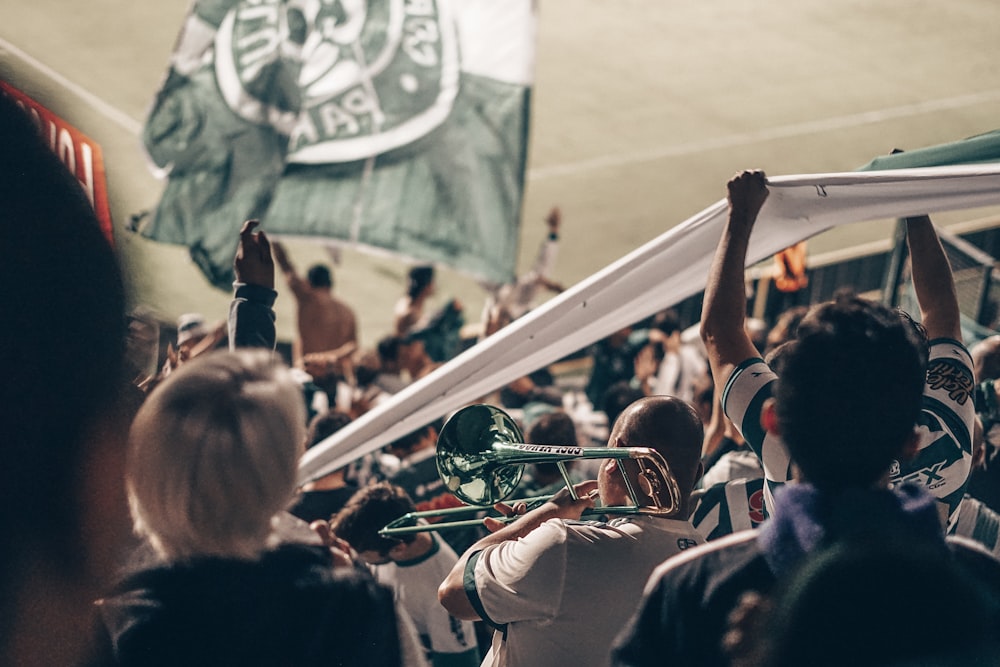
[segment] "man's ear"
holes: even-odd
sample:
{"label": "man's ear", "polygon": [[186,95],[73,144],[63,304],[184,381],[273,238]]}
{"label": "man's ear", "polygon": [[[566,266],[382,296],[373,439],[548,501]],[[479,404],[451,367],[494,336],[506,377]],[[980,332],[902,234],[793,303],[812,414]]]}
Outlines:
{"label": "man's ear", "polygon": [[917,430],[913,429],[904,443],[900,458],[904,461],[908,461],[914,458],[917,453],[919,442],[919,434]]}
{"label": "man's ear", "polygon": [[767,432],[774,435],[780,435],[780,430],[776,410],[775,398],[768,398],[763,405],[760,418],[761,427]]}
{"label": "man's ear", "polygon": [[[619,468],[618,459],[612,459],[605,459],[601,466],[606,472],[612,474],[616,472]],[[619,448],[626,447],[627,443],[618,435],[614,435],[609,441],[608,446],[610,448]]]}

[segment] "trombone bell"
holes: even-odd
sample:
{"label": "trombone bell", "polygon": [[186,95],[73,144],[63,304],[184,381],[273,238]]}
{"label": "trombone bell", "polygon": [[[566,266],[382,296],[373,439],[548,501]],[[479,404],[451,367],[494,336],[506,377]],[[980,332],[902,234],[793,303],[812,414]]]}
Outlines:
{"label": "trombone bell", "polygon": [[522,442],[523,438],[520,430],[511,417],[501,410],[485,404],[466,406],[452,416],[441,429],[437,444],[436,458],[439,475],[449,491],[468,504],[482,506],[490,506],[510,496],[520,481],[523,474],[523,467],[504,460],[498,446]]}
{"label": "trombone bell", "polygon": [[[519,427],[508,414],[493,406],[479,404],[465,407],[454,414],[441,429],[437,444],[436,459],[439,475],[450,492],[469,505],[465,507],[409,513],[392,522],[379,532],[383,537],[481,524],[482,518],[460,520],[443,523],[434,521],[446,516],[453,517],[476,514],[509,497],[520,482],[525,463],[555,462],[559,464],[569,489],[574,492],[562,462],[575,459],[632,459],[639,465],[638,485],[650,502],[641,504],[629,476],[623,471],[623,479],[633,504],[629,505],[596,508],[585,511],[584,516],[641,514],[666,517],[674,516],[680,511],[682,500],[679,488],[665,460],[656,450],[644,447],[587,448],[572,446],[525,444]],[[548,497],[526,499],[530,505],[546,501]],[[432,523],[419,524],[424,518]]]}
{"label": "trombone bell", "polygon": [[[620,448],[563,446],[524,443],[520,429],[510,416],[498,408],[483,403],[462,408],[443,426],[437,444],[437,465],[440,477],[451,492],[466,503],[473,505],[490,506],[507,498],[512,494],[520,480],[526,463],[561,462],[576,459],[633,459],[639,464],[638,484],[651,503],[640,503],[628,475],[623,472],[623,478],[634,505],[631,512],[622,511],[617,513],[638,513],[671,516],[679,512],[682,499],[676,482],[665,460],[656,450],[644,447]],[[572,493],[572,486],[566,476],[567,485]],[[609,508],[602,508],[602,513],[608,513]]]}

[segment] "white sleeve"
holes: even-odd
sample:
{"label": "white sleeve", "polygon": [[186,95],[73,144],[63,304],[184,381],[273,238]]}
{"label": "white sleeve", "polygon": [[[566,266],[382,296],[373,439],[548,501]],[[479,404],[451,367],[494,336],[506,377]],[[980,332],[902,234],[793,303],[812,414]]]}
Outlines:
{"label": "white sleeve", "polygon": [[765,401],[771,397],[774,383],[777,377],[771,369],[759,358],[745,360],[734,370],[727,383],[722,396],[723,411],[738,429],[751,449],[761,461],[769,485],[781,484],[791,479],[791,461],[785,445],[777,435],[765,431],[761,423],[761,414]]}
{"label": "white sleeve", "polygon": [[552,618],[560,606],[565,576],[565,561],[566,527],[560,519],[547,521],[523,538],[491,546],[474,555],[467,570],[466,591],[473,605],[484,616],[484,620],[495,626],[511,622]]}

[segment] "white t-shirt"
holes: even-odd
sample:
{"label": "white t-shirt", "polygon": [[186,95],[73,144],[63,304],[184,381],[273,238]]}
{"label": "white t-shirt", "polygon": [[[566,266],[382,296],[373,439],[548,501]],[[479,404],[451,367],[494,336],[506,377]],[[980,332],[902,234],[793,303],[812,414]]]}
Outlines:
{"label": "white t-shirt", "polygon": [[375,571],[377,581],[394,588],[397,598],[411,618],[418,633],[433,654],[456,654],[470,652],[471,664],[479,664],[476,636],[473,622],[461,620],[450,615],[437,599],[438,588],[459,559],[449,545],[432,533],[435,541],[431,551],[417,559],[376,566]]}
{"label": "white t-shirt", "polygon": [[667,558],[704,541],[687,521],[639,516],[615,519],[609,523],[549,520],[523,538],[488,547],[470,557],[466,572],[466,594],[486,622],[504,629],[495,633],[493,643],[482,667],[548,666],[601,667],[609,664],[611,643],[635,610],[651,572]]}

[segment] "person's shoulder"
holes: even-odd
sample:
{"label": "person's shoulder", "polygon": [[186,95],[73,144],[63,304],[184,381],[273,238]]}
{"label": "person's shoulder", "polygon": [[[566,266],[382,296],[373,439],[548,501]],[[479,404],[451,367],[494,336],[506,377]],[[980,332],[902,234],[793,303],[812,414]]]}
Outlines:
{"label": "person's shoulder", "polygon": [[564,543],[570,534],[578,533],[579,529],[590,530],[589,524],[598,522],[579,521],[567,520],[559,518],[551,518],[541,523],[539,526],[528,534],[535,538],[542,538],[546,541],[560,543]]}
{"label": "person's shoulder", "polygon": [[332,303],[338,308],[342,310],[346,316],[354,317],[355,315],[353,307],[345,301],[335,295],[330,294],[330,298]]}
{"label": "person's shoulder", "polygon": [[968,537],[960,535],[947,535],[946,540],[947,544],[953,554],[960,563],[982,571],[997,579],[1000,584],[1000,560],[987,548],[981,543]]}
{"label": "person's shoulder", "polygon": [[550,520],[541,525],[552,523],[549,529],[555,534],[561,533],[568,539],[573,539],[591,543],[627,535],[635,531],[630,529],[630,525],[627,519],[618,519],[608,522],[597,520],[582,519],[572,520]]}
{"label": "person's shoulder", "polygon": [[393,309],[397,317],[402,316],[410,312],[413,308],[413,302],[409,297],[404,295],[397,300]]}
{"label": "person's shoulder", "polygon": [[760,556],[760,550],[757,543],[757,530],[744,530],[685,550],[665,561],[654,570],[650,579],[650,586],[663,581],[682,578],[698,570],[722,570],[717,566],[721,563],[726,563],[729,569],[734,565],[742,565]]}
{"label": "person's shoulder", "polygon": [[478,560],[490,564],[487,569],[493,570],[500,563],[520,563],[529,558],[534,567],[543,567],[542,563],[553,562],[562,562],[567,549],[567,543],[577,539],[569,537],[573,530],[567,521],[559,518],[553,518],[545,521],[520,538],[507,540],[486,546],[479,552]]}
{"label": "person's shoulder", "polygon": [[734,367],[723,389],[723,404],[725,405],[732,396],[739,395],[753,395],[769,385],[777,376],[762,358],[756,356],[745,359]]}
{"label": "person's shoulder", "polygon": [[946,539],[948,545],[960,569],[968,576],[973,579],[982,590],[994,598],[1000,601],[1000,561],[988,549],[978,542],[965,537],[950,534]]}

